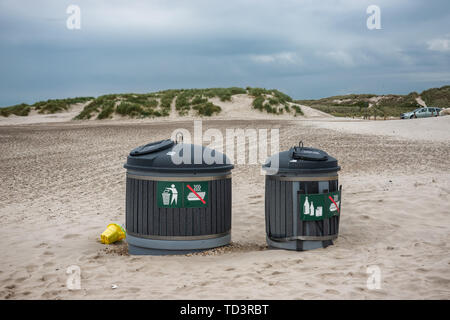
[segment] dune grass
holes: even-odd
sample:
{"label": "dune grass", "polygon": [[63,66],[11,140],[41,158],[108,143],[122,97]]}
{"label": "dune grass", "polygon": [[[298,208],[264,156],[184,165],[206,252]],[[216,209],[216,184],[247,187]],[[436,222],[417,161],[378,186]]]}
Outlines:
{"label": "dune grass", "polygon": [[31,106],[27,104],[23,103],[22,104],[14,105],[9,107],[1,108],[0,109],[0,115],[4,117],[8,117],[13,114],[19,116],[26,116],[30,113],[31,109]]}
{"label": "dune grass", "polygon": [[421,93],[422,98],[428,106],[434,107],[445,108],[450,108],[450,86],[442,86],[444,87],[437,88],[433,88],[426,90]]}
{"label": "dune grass", "polygon": [[209,102],[202,102],[202,103],[194,105],[193,106],[192,108],[197,111],[198,116],[199,115],[206,116],[211,116],[215,114],[219,114],[221,111],[221,110],[220,106],[214,105],[213,103]]}
{"label": "dune grass", "polygon": [[[361,117],[365,118],[372,117],[399,117],[403,113],[413,110],[419,106],[416,99],[419,95],[415,92],[411,92],[409,95],[390,95],[378,96],[371,94],[352,94],[340,96],[335,96],[314,100],[297,100],[294,102],[303,104],[338,117]],[[370,99],[375,97],[379,99]]]}
{"label": "dune grass", "polygon": [[[275,114],[292,113],[292,109],[290,108],[288,103],[290,103],[293,101],[291,97],[275,89],[255,88],[247,87],[246,89],[249,95],[253,97],[254,99],[252,103],[253,108],[260,111],[264,111],[268,113]],[[300,112],[296,113],[294,108],[294,116],[298,115],[303,115],[299,107]]]}
{"label": "dune grass", "polygon": [[293,100],[287,95],[275,89],[229,87],[231,88],[182,89],[172,89],[142,94],[134,93],[112,94],[103,95],[96,98],[90,97],[81,97],[65,99],[54,99],[37,102],[32,105],[22,104],[0,109],[0,115],[7,116],[13,114],[27,116],[31,110],[36,110],[40,113],[50,114],[68,110],[72,104],[89,102],[84,108],[74,119],[83,120],[95,118],[100,119],[112,118],[114,114],[136,118],[155,117],[165,117],[170,115],[172,103],[175,99],[175,111],[181,115],[187,115],[192,111],[201,116],[209,116],[220,113],[222,109],[208,100],[217,97],[221,102],[232,101],[233,96],[239,94],[249,94],[254,97],[253,107],[261,111],[276,114],[289,113],[293,112],[287,103]]}
{"label": "dune grass", "polygon": [[76,98],[58,99],[51,99],[44,101],[37,102],[31,105],[26,104],[24,103],[4,108],[0,108],[0,115],[7,117],[12,114],[20,116],[28,116],[31,110],[35,110],[42,114],[52,114],[65,111],[69,109],[71,105],[78,103],[84,103],[95,98],[91,97],[74,97]]}
{"label": "dune grass", "polygon": [[32,105],[36,111],[37,109],[38,113],[45,114],[51,114],[66,111],[70,108],[71,105],[78,103],[84,103],[95,98],[91,97],[76,97],[78,98],[56,99],[52,99],[45,101],[38,102]]}

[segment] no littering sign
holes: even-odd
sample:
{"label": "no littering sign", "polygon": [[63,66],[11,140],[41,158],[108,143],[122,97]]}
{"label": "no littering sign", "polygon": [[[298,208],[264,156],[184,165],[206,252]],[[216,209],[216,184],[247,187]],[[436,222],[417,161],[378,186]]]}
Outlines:
{"label": "no littering sign", "polygon": [[320,220],[327,219],[340,214],[340,205],[341,191],[336,191],[322,194],[301,194],[299,198],[300,214],[300,219],[304,221],[315,221]]}
{"label": "no littering sign", "polygon": [[158,181],[158,185],[157,189],[158,195],[158,208],[193,208],[208,207],[208,181],[190,181],[184,182],[162,181]]}

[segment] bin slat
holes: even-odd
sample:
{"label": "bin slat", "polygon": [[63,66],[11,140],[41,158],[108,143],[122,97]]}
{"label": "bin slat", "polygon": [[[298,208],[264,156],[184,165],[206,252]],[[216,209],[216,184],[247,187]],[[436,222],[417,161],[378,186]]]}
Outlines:
{"label": "bin slat", "polygon": [[286,234],[287,236],[286,221],[287,212],[286,209],[286,182],[282,181],[284,182],[280,182],[280,234]]}
{"label": "bin slat", "polygon": [[142,225],[143,227],[143,185],[142,187],[143,182],[144,181],[140,180],[138,182],[138,206],[137,210],[138,224],[138,232],[139,234],[143,234]]}
{"label": "bin slat", "polygon": [[270,199],[270,209],[269,213],[270,219],[270,233],[271,235],[275,235],[276,234],[275,215],[276,207],[275,194],[274,189],[275,191],[275,181],[270,181],[269,197]]}
{"label": "bin slat", "polygon": [[293,230],[293,215],[297,213],[293,212],[292,192],[293,182],[287,181],[285,187],[285,197],[286,211],[285,209],[286,215],[286,234],[288,237],[292,237],[294,235]]}

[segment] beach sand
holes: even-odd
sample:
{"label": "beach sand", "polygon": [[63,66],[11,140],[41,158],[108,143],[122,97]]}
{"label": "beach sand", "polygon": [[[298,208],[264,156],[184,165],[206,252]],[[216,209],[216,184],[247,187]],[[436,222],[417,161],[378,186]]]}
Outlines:
{"label": "beach sand", "polygon": [[[315,119],[215,119],[203,121],[203,130],[215,127],[224,133],[227,128],[280,129],[281,150],[285,150],[303,140],[305,145],[320,148],[337,158],[341,167],[339,182],[343,185],[342,212],[339,237],[333,246],[312,251],[298,252],[267,249],[265,241],[264,208],[264,178],[258,165],[236,165],[233,171],[232,245],[192,255],[172,256],[129,256],[125,242],[104,246],[99,241],[100,235],[110,222],[125,223],[125,170],[123,166],[130,149],[148,142],[168,138],[177,127],[192,130],[193,123],[189,120],[123,120],[28,124],[19,125],[5,121],[0,124],[0,226],[2,257],[0,261],[0,299],[340,299],[450,299],[450,293],[450,129],[450,117],[408,121],[337,121],[332,117]],[[81,273],[81,290],[68,290],[66,283],[69,276],[65,271],[72,265],[79,266]],[[367,267],[377,266],[381,272],[381,289],[371,290],[367,286]]]}

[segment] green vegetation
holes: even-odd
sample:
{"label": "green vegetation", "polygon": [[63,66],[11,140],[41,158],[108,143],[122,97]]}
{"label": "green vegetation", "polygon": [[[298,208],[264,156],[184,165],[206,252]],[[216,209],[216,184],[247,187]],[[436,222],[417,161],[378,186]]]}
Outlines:
{"label": "green vegetation", "polygon": [[419,96],[415,91],[407,95],[390,95],[378,96],[371,94],[352,94],[340,96],[336,96],[315,100],[298,100],[294,102],[306,105],[321,111],[340,117],[362,117],[366,118],[373,117],[399,117],[401,113],[407,112],[412,110],[418,106],[416,99]]}
{"label": "green vegetation", "polygon": [[38,113],[45,114],[51,114],[60,112],[68,110],[71,105],[78,103],[83,103],[95,99],[92,97],[75,97],[77,98],[57,99],[52,99],[45,101],[38,102],[32,105],[33,109],[38,110]]}
{"label": "green vegetation", "polygon": [[31,110],[35,110],[42,114],[51,114],[60,112],[68,110],[71,105],[78,103],[83,103],[88,101],[94,99],[93,97],[75,97],[77,98],[57,99],[51,99],[46,101],[42,101],[29,105],[24,103],[4,108],[0,108],[0,115],[7,117],[12,114],[20,116],[28,116]]}
{"label": "green vegetation", "polygon": [[[248,94],[254,97],[252,107],[260,111],[265,111],[268,113],[276,114],[291,113],[291,109],[288,103],[293,101],[291,97],[275,89],[255,88],[247,87]],[[301,114],[301,110],[299,107],[300,111],[299,113],[295,112],[294,115]]]}
{"label": "green vegetation", "polygon": [[208,100],[216,97],[221,101],[232,101],[233,96],[239,94],[249,94],[254,97],[253,107],[261,111],[276,114],[291,113],[295,115],[302,114],[300,109],[291,108],[288,104],[292,102],[291,97],[275,89],[249,88],[229,87],[231,88],[185,89],[173,89],[143,94],[133,93],[113,94],[103,95],[96,98],[92,97],[81,97],[65,99],[54,99],[38,102],[32,105],[22,104],[0,109],[0,116],[8,116],[12,114],[27,116],[31,110],[36,110],[40,113],[49,114],[66,111],[75,103],[87,103],[84,108],[75,118],[80,120],[93,119],[105,119],[112,118],[114,114],[138,118],[151,117],[164,117],[170,115],[172,104],[175,98],[175,109],[179,115],[187,115],[192,111],[201,116],[209,116],[221,113],[221,107]]}
{"label": "green vegetation", "polygon": [[109,100],[105,102],[104,103],[101,107],[101,110],[97,117],[97,119],[103,119],[110,118],[112,115],[114,111],[114,108],[115,104],[113,100]]}
{"label": "green vegetation", "polygon": [[294,104],[294,105],[291,106],[294,110],[295,113],[294,116],[300,115],[302,116],[304,115],[303,111],[302,111],[300,106]]}
{"label": "green vegetation", "polygon": [[221,112],[221,108],[208,101],[208,98],[218,97],[222,101],[231,101],[231,97],[236,94],[242,94],[248,92],[244,89],[235,87],[229,88],[191,89],[167,90],[144,94],[136,94],[132,93],[105,95],[97,98],[87,105],[84,109],[75,119],[89,119],[96,115],[97,119],[111,118],[114,113],[124,116],[143,118],[146,117],[159,117],[168,116],[171,111],[171,106],[175,98],[175,109],[181,115],[188,115],[192,108],[199,115],[210,116]]}
{"label": "green vegetation", "polygon": [[176,109],[180,115],[187,115],[190,109],[190,99],[192,96],[193,92],[191,91],[183,91],[177,96],[175,106]]}
{"label": "green vegetation", "polygon": [[27,116],[31,110],[31,107],[27,104],[24,103],[4,108],[0,108],[0,115],[6,117],[10,116],[12,114],[19,116]]}
{"label": "green vegetation", "polygon": [[212,116],[213,114],[217,114],[221,112],[221,108],[218,106],[210,102],[205,102],[193,106],[193,109],[196,110],[198,115],[208,116]]}
{"label": "green vegetation", "polygon": [[170,115],[173,102],[178,115],[186,115],[193,112],[201,116],[209,116],[221,113],[221,108],[209,100],[217,98],[221,101],[232,101],[233,96],[239,94],[248,94],[253,98],[252,107],[258,111],[273,114],[290,114],[294,116],[303,115],[302,109],[295,103],[307,105],[311,107],[336,116],[359,117],[397,117],[402,113],[413,110],[419,106],[416,100],[419,96],[430,106],[445,108],[450,106],[450,85],[426,90],[419,94],[415,92],[405,95],[387,95],[379,96],[372,94],[353,94],[336,96],[314,100],[299,100],[293,101],[291,97],[275,89],[255,88],[251,87],[243,88],[236,87],[224,88],[190,89],[173,89],[141,94],[134,93],[112,94],[96,97],[80,97],[64,99],[52,99],[35,103],[30,105],[24,103],[0,109],[0,116],[7,117],[12,114],[20,116],[27,116],[33,109],[42,114],[49,114],[66,111],[75,103],[87,103],[82,111],[74,119],[103,119],[112,118],[114,114],[138,118],[153,117],[165,117]]}
{"label": "green vegetation", "polygon": [[425,103],[429,106],[434,107],[445,108],[449,108],[450,106],[450,86],[444,86],[440,88],[434,88],[426,90],[421,93],[421,96]]}

